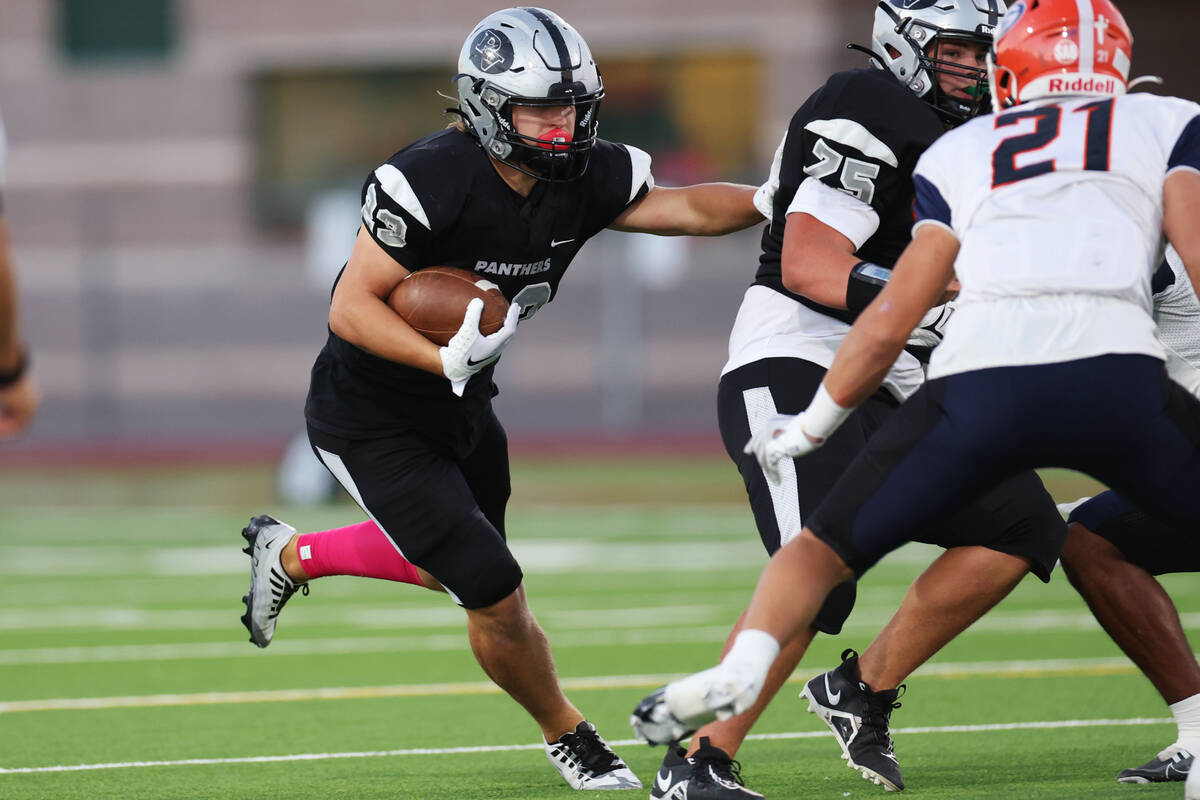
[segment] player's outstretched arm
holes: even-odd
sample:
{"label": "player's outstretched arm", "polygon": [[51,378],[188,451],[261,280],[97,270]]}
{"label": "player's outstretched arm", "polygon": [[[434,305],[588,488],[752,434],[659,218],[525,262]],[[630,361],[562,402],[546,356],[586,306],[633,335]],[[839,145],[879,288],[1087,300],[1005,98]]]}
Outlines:
{"label": "player's outstretched arm", "polygon": [[28,355],[22,348],[19,337],[19,319],[15,277],[9,256],[9,247],[7,231],[3,217],[0,217],[0,439],[13,436],[25,429],[31,421],[39,403],[38,389],[28,368]]}
{"label": "player's outstretched arm", "polygon": [[1171,173],[1164,183],[1163,199],[1164,203],[1163,229],[1169,240],[1179,254],[1194,288],[1200,293],[1200,246],[1200,225],[1196,225],[1200,217],[1200,173],[1189,170],[1178,170]]}
{"label": "player's outstretched arm", "polygon": [[934,225],[922,225],[915,231],[913,240],[907,247],[896,264],[892,276],[875,299],[862,312],[839,348],[823,383],[834,402],[845,408],[853,408],[879,388],[885,375],[928,310],[941,302],[947,287],[954,276],[954,263],[960,243],[946,228]]}
{"label": "player's outstretched arm", "polygon": [[727,183],[707,183],[678,188],[656,187],[623,211],[609,227],[620,231],[649,233],[661,235],[692,235],[713,236],[726,234],[758,224],[764,219],[753,203],[756,187]]}
{"label": "player's outstretched arm", "polygon": [[334,334],[375,355],[439,375],[443,374],[443,365],[438,346],[416,331],[388,306],[386,300],[392,290],[409,272],[382,249],[364,228],[360,228],[352,253],[334,291],[330,308],[329,325]]}

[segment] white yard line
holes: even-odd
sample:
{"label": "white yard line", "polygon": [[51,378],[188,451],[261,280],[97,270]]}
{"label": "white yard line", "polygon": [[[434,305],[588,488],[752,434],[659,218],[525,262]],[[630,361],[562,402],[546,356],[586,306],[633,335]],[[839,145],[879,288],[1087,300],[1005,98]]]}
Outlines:
{"label": "white yard line", "polygon": [[[419,697],[500,693],[500,688],[487,681],[353,687],[327,687],[272,690],[119,696],[80,698],[56,698],[0,702],[0,713],[137,708],[301,701],[370,699],[392,697]],[[1135,672],[1135,667],[1125,658],[1094,658],[962,663],[934,663],[918,669],[914,676],[953,679],[968,677],[998,677],[1009,678],[1039,675],[1126,674]],[[681,676],[677,674],[644,674],[640,675],[606,676],[561,679],[562,688],[573,691],[604,689],[654,688]],[[807,681],[815,673],[803,672],[792,676],[791,682]]]}
{"label": "white yard line", "polygon": [[[65,630],[168,631],[200,630],[217,631],[230,628],[233,615],[227,610],[174,610],[131,607],[97,607],[71,606],[56,608],[0,608],[0,632]],[[706,601],[713,597],[697,592],[697,603],[624,608],[590,609],[540,609],[536,616],[555,637],[555,630],[621,628],[669,628],[726,621],[732,623],[748,595],[741,593],[732,604],[722,605]],[[435,628],[459,629],[465,623],[464,611],[448,603],[441,607],[329,606],[304,607],[302,620],[303,626],[338,625],[347,628],[395,632]],[[1017,611],[997,610],[972,625],[972,630],[996,633],[1101,630],[1093,615],[1086,610],[1044,609]],[[896,601],[885,605],[861,604],[847,622],[847,630],[879,629],[893,614],[903,592],[896,591]],[[1200,613],[1180,613],[1184,629],[1200,628]],[[538,599],[545,605],[550,599],[543,596]]]}
{"label": "white yard line", "polygon": [[[257,650],[243,638],[233,641],[172,644],[118,645],[0,650],[0,666],[131,661],[155,661],[273,657],[405,652],[467,651],[468,647],[466,632],[462,630],[454,633],[418,635],[338,638],[276,641],[267,652]],[[647,644],[724,642],[730,629],[727,624],[689,628],[665,628],[614,630],[551,630],[555,647],[582,646],[617,646]]]}
{"label": "white yard line", "polygon": [[[361,758],[397,757],[419,755],[449,755],[530,750],[542,750],[544,743],[531,744],[438,748],[426,748],[330,753],[312,753],[233,758],[199,758],[175,760],[119,762],[31,767],[0,768],[0,775],[9,775],[39,773],[54,773],[135,768],[289,762]],[[893,733],[903,735],[941,733],[976,733],[1044,729],[1139,726],[1165,724],[1170,719],[1132,718],[1085,720],[1039,721],[983,725],[966,725],[931,727],[917,727],[894,729]],[[814,732],[794,732],[770,734],[752,734],[746,738],[754,740],[802,739],[826,737],[830,735],[827,731]],[[639,740],[628,739],[609,742],[614,746],[627,746],[641,744]]]}

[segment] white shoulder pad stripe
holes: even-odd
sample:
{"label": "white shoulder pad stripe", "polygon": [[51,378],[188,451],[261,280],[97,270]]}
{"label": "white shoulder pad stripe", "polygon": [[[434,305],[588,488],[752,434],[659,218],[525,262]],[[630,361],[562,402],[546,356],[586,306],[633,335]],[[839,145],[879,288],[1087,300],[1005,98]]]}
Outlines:
{"label": "white shoulder pad stripe", "polygon": [[840,118],[829,120],[812,120],[804,128],[820,136],[853,148],[870,157],[888,164],[894,168],[899,166],[898,158],[887,145],[859,123],[849,119]]}
{"label": "white shoulder pad stripe", "polygon": [[379,181],[384,192],[427,229],[432,229],[429,220],[420,202],[403,173],[391,164],[384,164],[375,170],[375,176]]}
{"label": "white shoulder pad stripe", "polygon": [[756,209],[768,220],[772,220],[774,196],[779,187],[782,158],[787,139],[786,131],[774,155],[767,181],[756,190],[753,200]]}
{"label": "white shoulder pad stripe", "polygon": [[650,170],[651,164],[651,157],[645,152],[635,147],[626,145],[631,161],[631,186],[628,201],[632,203],[644,183],[649,191],[654,188],[654,180]]}

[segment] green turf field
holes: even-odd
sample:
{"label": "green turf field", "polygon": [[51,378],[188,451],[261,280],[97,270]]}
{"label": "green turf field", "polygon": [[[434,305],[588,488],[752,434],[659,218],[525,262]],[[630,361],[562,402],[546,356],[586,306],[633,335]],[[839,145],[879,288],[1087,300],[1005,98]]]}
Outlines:
{"label": "green turf field", "polygon": [[[352,506],[292,510],[272,503],[266,469],[2,474],[0,481],[0,798],[568,798],[574,796],[544,759],[537,728],[511,700],[491,688],[467,648],[461,613],[442,594],[350,577],[321,580],[286,607],[274,644],[263,652],[250,645],[239,620],[247,570],[238,532],[250,514],[269,511],[307,530],[359,520]],[[648,785],[664,751],[633,743],[626,719],[637,699],[669,677],[712,665],[729,626],[743,609],[763,561],[736,476],[724,461],[687,460],[628,463],[518,463],[509,537],[526,570],[530,599],[550,637],[567,692]],[[1118,786],[1116,771],[1143,762],[1174,738],[1162,701],[1098,628],[1060,573],[1048,587],[1030,577],[1005,603],[913,677],[893,723],[909,796],[916,798],[1158,798],[1182,796],[1181,785]],[[934,550],[912,546],[895,554],[865,578],[845,635],[816,642],[793,686],[782,693],[739,755],[748,784],[771,798],[865,798],[885,795],[842,764],[834,740],[796,697],[801,678],[834,666],[842,647],[865,647]],[[1166,580],[1191,632],[1200,624],[1200,582],[1183,575]],[[1066,501],[1090,490],[1084,482],[1055,474],[1055,495]]]}

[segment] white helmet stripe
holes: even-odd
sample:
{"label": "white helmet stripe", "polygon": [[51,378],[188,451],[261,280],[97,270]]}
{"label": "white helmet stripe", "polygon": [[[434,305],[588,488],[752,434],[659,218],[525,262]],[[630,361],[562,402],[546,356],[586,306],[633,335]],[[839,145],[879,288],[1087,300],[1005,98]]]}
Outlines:
{"label": "white helmet stripe", "polygon": [[1094,72],[1095,36],[1094,22],[1095,18],[1091,0],[1076,0],[1079,18],[1079,67],[1078,72],[1082,74],[1090,74]]}

